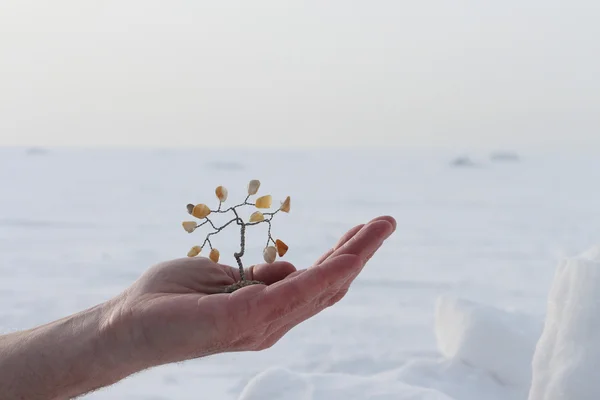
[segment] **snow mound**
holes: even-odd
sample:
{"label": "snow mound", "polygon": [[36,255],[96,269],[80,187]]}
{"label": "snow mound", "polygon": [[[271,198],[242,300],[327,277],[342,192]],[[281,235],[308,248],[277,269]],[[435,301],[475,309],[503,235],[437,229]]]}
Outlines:
{"label": "snow mound", "polygon": [[528,400],[588,400],[600,398],[600,380],[597,376],[600,363],[600,245],[579,256],[564,261],[558,266],[548,299],[546,320],[542,335],[537,345],[533,361],[533,379]]}
{"label": "snow mound", "polygon": [[515,162],[520,160],[520,158],[518,154],[514,152],[508,151],[496,151],[490,155],[490,157],[492,161],[508,162]]}
{"label": "snow mound", "polygon": [[411,385],[435,389],[458,400],[523,400],[527,398],[529,386],[506,386],[500,383],[487,372],[467,365],[459,360],[451,360],[428,359],[421,357],[410,360],[398,369],[380,374]]}
{"label": "snow mound", "polygon": [[458,157],[453,160],[452,159],[451,165],[454,167],[474,167],[478,165],[468,157],[464,156],[465,157]]}
{"label": "snow mound", "polygon": [[240,395],[240,400],[278,399],[301,400],[309,400],[313,399],[314,387],[308,378],[301,374],[295,373],[283,368],[270,368],[255,376],[248,384]]}
{"label": "snow mound", "polygon": [[531,380],[531,362],[537,341],[542,329],[542,323],[531,316],[502,310],[488,305],[481,304],[447,295],[439,296],[436,304],[435,321],[435,332],[439,350],[447,358],[460,361],[470,366],[487,372],[501,384],[509,386],[520,386],[529,387]]}
{"label": "snow mound", "polygon": [[432,389],[415,387],[399,382],[374,376],[370,377],[331,373],[323,374],[310,374],[298,373],[282,368],[271,368],[254,377],[246,386],[240,396],[238,400],[328,400],[333,399],[356,400],[454,400],[444,394]]}

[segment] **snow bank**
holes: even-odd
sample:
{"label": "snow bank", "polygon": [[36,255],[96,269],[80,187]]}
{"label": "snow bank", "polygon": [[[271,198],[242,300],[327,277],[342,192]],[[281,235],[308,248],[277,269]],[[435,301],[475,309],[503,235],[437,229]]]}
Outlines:
{"label": "snow bank", "polygon": [[600,380],[597,375],[600,364],[600,246],[577,257],[565,260],[558,266],[548,300],[546,321],[542,335],[537,345],[533,361],[533,380],[528,400],[588,400],[600,398]]}
{"label": "snow bank", "polygon": [[526,400],[529,386],[506,386],[500,383],[487,372],[483,370],[469,366],[459,360],[452,360],[428,359],[419,357],[409,361],[400,368],[379,374],[383,376],[392,377],[396,380],[414,386],[432,388],[458,400]]}
{"label": "snow bank", "polygon": [[435,332],[439,350],[447,358],[461,361],[466,364],[485,371],[501,383],[505,385],[528,387],[531,381],[531,362],[537,341],[542,328],[542,323],[528,315],[504,311],[497,308],[445,295],[439,297],[436,304],[435,321]]}
{"label": "snow bank", "polygon": [[253,378],[244,389],[238,400],[329,400],[333,399],[358,400],[454,400],[444,394],[432,389],[416,387],[392,380],[375,377],[365,377],[352,375],[328,373],[324,374],[306,374],[296,373],[283,368],[270,368]]}
{"label": "snow bank", "polygon": [[272,368],[264,371],[253,378],[244,389],[240,396],[240,400],[278,399],[301,400],[308,400],[313,399],[314,388],[309,379],[302,375],[282,368]]}

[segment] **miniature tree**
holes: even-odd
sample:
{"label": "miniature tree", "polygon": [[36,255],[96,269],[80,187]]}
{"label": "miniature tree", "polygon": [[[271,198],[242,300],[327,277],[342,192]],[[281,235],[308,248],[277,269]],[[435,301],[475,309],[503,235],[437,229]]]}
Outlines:
{"label": "miniature tree", "polygon": [[[261,209],[269,209],[272,205],[272,195],[267,195],[257,198],[254,203],[249,202],[250,197],[256,194],[260,186],[260,180],[251,180],[248,185],[248,194],[243,203],[225,209],[221,209],[228,196],[228,191],[223,185],[216,188],[215,193],[220,202],[217,210],[211,210],[206,204],[187,204],[187,210],[189,214],[201,220],[203,222],[189,221],[182,222],[183,228],[190,234],[200,227],[209,224],[213,229],[206,237],[201,245],[192,247],[188,253],[188,257],[194,257],[200,254],[207,243],[210,249],[209,259],[216,263],[220,260],[220,252],[212,246],[211,237],[215,235],[234,223],[240,228],[240,251],[233,253],[239,269],[241,280],[225,288],[225,292],[232,292],[242,287],[254,284],[263,284],[263,282],[246,279],[242,258],[245,252],[246,228],[264,223],[268,224],[268,229],[266,245],[263,251],[263,257],[266,263],[273,263],[278,256],[283,258],[289,247],[282,241],[273,239],[271,232],[273,217],[280,211],[290,213],[290,196],[287,197],[276,211],[263,213],[259,210],[252,213],[247,222],[238,215],[238,208],[245,206],[251,206]],[[212,214],[224,214],[229,212],[233,213],[233,218],[218,228],[208,216]]]}

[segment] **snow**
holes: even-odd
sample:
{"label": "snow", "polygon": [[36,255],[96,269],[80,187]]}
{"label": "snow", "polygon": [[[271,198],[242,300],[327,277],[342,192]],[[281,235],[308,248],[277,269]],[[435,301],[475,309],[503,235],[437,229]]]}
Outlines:
{"label": "snow", "polygon": [[254,377],[244,389],[239,400],[261,400],[265,399],[280,400],[328,400],[334,398],[342,398],[346,400],[374,399],[381,400],[452,400],[451,398],[436,390],[412,386],[399,382],[373,377],[361,377],[345,374],[313,374],[307,373],[301,374],[293,372],[283,368],[271,368]]}
{"label": "snow", "polygon": [[[528,154],[520,163],[489,163],[483,168],[454,168],[446,163],[456,151],[424,149],[316,149],[310,150],[180,149],[39,149],[0,149],[0,333],[29,328],[103,302],[129,286],[145,269],[160,261],[183,256],[198,239],[180,229],[186,204],[214,198],[214,187],[225,184],[232,199],[242,196],[249,179],[262,179],[262,190],[282,199],[289,194],[293,199],[293,211],[273,224],[275,232],[291,246],[286,258],[301,268],[306,267],[352,226],[384,213],[397,218],[398,230],[375,256],[340,303],[299,326],[267,351],[222,354],[144,371],[110,387],[82,396],[86,399],[134,399],[141,400],[213,398],[231,400],[259,398],[314,399],[329,398],[495,400],[527,400],[532,348],[539,336],[548,298],[561,301],[549,309],[549,318],[534,358],[533,388],[543,397],[547,387],[571,389],[577,376],[585,377],[596,351],[593,338],[596,275],[592,253],[576,262],[582,275],[563,273],[569,284],[551,286],[557,261],[597,243],[600,237],[600,187],[600,164],[595,154]],[[261,259],[262,234],[249,235],[248,258]],[[224,262],[236,246],[225,232],[219,245]],[[555,313],[562,302],[569,315]],[[589,379],[585,390],[594,390],[595,380]],[[562,338],[579,340],[566,347]],[[552,320],[572,326],[552,327]]]}
{"label": "snow", "polygon": [[505,385],[528,387],[531,381],[531,362],[536,344],[541,332],[542,323],[533,317],[522,313],[504,311],[492,306],[480,304],[464,299],[448,296],[440,296],[437,302],[435,318],[435,330],[439,349],[442,355],[449,359],[459,360],[464,363],[487,372],[499,382]]}
{"label": "snow", "polygon": [[600,398],[600,381],[597,377],[600,353],[600,245],[576,257],[566,259],[557,269],[556,274],[548,300],[548,308],[544,330],[536,349],[533,361],[533,379],[529,400],[563,400],[574,399],[583,400]]}

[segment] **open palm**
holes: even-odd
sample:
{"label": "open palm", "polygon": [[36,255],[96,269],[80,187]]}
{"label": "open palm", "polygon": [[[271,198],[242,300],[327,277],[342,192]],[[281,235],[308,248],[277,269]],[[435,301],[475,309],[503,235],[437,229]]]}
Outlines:
{"label": "open palm", "polygon": [[123,332],[134,344],[136,358],[146,366],[165,364],[222,352],[260,350],[271,346],[293,327],[339,301],[346,293],[351,283],[388,236],[395,230],[396,224],[393,217],[378,217],[365,225],[356,226],[345,234],[334,247],[322,256],[309,269],[297,270],[291,263],[283,262],[257,265],[246,270],[246,278],[262,281],[266,285],[254,285],[242,288],[232,293],[223,293],[224,288],[240,280],[238,268],[215,263],[203,257],[179,259],[155,265],[116,299],[118,303],[110,320],[127,327]]}

